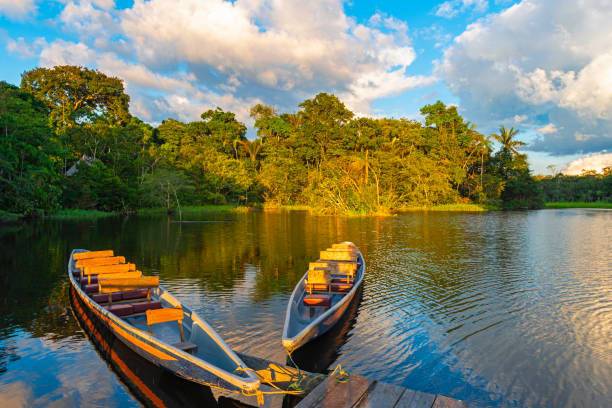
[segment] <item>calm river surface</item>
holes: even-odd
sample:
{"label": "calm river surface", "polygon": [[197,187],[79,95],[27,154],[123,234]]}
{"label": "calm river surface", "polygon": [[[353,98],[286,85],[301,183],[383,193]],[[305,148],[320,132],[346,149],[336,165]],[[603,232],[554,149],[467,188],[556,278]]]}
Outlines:
{"label": "calm river surface", "polygon": [[391,218],[359,218],[319,217],[297,212],[230,214],[211,214],[189,217],[186,223],[164,218],[135,217],[73,222],[42,222],[0,229],[0,406],[137,406],[141,404],[98,353],[82,331],[71,310],[65,267],[72,248],[110,249],[134,262],[146,274],[158,274],[163,285],[208,321],[235,350],[282,362],[287,359],[280,341],[286,304],[293,288],[317,253],[337,241],[352,240],[360,247],[368,267],[360,303],[340,331],[301,358],[313,368],[332,369],[339,363],[348,371],[414,389],[459,398],[477,406],[578,407],[612,407],[612,210],[576,210],[518,212],[462,213],[412,213]]}

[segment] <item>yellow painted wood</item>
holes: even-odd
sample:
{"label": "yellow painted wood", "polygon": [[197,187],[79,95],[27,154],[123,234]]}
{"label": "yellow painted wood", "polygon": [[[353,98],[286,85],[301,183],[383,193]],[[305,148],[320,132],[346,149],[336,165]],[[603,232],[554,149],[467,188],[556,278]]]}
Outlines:
{"label": "yellow painted wood", "polygon": [[314,270],[309,270],[308,275],[308,284],[322,284],[326,285],[331,283],[331,274],[329,269],[316,269]]}
{"label": "yellow painted wood", "polygon": [[105,250],[101,251],[94,251],[78,253],[73,254],[73,259],[76,260],[81,260],[95,258],[110,257],[114,256],[114,254],[113,250]]}
{"label": "yellow painted wood", "polygon": [[179,307],[174,308],[168,308],[148,310],[146,312],[147,324],[150,326],[154,324],[167,322],[174,321],[181,321],[183,318],[183,310]]}
{"label": "yellow painted wood", "polygon": [[91,266],[84,266],[83,271],[84,275],[93,275],[93,274],[97,275],[109,273],[117,273],[135,271],[136,269],[135,264],[130,263],[126,264],[109,265]]}
{"label": "yellow painted wood", "polygon": [[357,248],[355,244],[351,242],[341,242],[343,243],[333,244],[332,247],[334,249],[348,249]]}
{"label": "yellow painted wood", "polygon": [[111,293],[121,291],[134,290],[148,288],[153,288],[159,286],[159,278],[156,276],[147,276],[143,277],[122,279],[124,278],[106,279],[99,280],[99,293]]}
{"label": "yellow painted wood", "polygon": [[326,261],[324,260],[353,261],[357,261],[357,255],[351,251],[320,251],[320,259]]}
{"label": "yellow painted wood", "polygon": [[125,263],[125,257],[121,256],[114,257],[110,257],[96,258],[80,260],[76,261],[75,267],[79,268],[87,266],[93,266],[108,265],[121,264]]}
{"label": "yellow painted wood", "polygon": [[142,277],[142,272],[140,271],[129,271],[131,272],[112,273],[100,275],[98,278],[98,282],[103,281],[117,279],[123,279],[138,278]]}

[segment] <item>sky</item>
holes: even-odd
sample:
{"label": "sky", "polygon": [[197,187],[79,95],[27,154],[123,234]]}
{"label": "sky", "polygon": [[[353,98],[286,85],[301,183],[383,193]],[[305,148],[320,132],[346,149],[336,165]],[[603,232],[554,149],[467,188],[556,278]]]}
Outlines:
{"label": "sky", "polygon": [[523,148],[536,175],[563,170],[567,173],[612,166],[612,26],[612,2],[608,0],[458,0],[436,1],[236,0],[232,2],[219,0],[90,0],[74,1],[0,0],[0,79],[18,85],[21,73],[39,66],[49,67],[65,64],[85,66],[124,79],[132,114],[154,125],[170,117],[185,121],[197,120],[202,112],[217,107],[234,112],[239,119],[252,127],[248,109],[258,103],[274,106],[279,112],[296,112],[299,103],[321,92],[335,93],[358,116],[405,118],[421,121],[420,107],[438,101],[457,106],[461,115],[486,135],[498,131],[500,125],[521,129],[517,137],[529,144]]}

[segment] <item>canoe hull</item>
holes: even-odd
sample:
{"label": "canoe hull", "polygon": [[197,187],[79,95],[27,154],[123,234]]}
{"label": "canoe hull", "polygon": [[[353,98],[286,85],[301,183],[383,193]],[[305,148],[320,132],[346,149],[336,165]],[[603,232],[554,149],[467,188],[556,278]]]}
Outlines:
{"label": "canoe hull", "polygon": [[[223,373],[213,367],[206,367],[206,364],[192,355],[168,345],[156,339],[148,333],[133,327],[92,300],[80,287],[72,273],[72,255],[68,267],[68,272],[77,307],[81,307],[94,323],[101,324],[126,346],[134,352],[150,362],[188,380],[204,385],[211,385],[234,391],[252,392],[259,387],[259,381],[256,379],[239,387],[223,378]],[[182,306],[185,312],[192,313],[187,307]],[[160,287],[157,291],[164,291]]]}
{"label": "canoe hull", "polygon": [[340,319],[344,314],[360,289],[363,282],[363,278],[365,274],[365,263],[361,254],[359,254],[359,260],[361,265],[356,275],[356,279],[352,289],[337,303],[321,316],[311,323],[298,333],[292,336],[289,333],[292,319],[296,319],[296,311],[298,307],[298,302],[301,302],[305,292],[305,281],[307,272],[303,277],[294,290],[290,299],[287,309],[282,341],[283,345],[287,350],[290,353],[315,339],[320,337],[329,331]]}

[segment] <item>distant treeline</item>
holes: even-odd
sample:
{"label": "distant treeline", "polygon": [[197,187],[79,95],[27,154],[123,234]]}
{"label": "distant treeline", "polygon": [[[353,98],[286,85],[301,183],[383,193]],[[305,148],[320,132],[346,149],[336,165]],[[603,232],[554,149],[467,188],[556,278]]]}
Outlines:
{"label": "distant treeline", "polygon": [[559,173],[552,177],[545,177],[539,178],[539,183],[542,187],[544,197],[547,202],[582,202],[591,203],[595,202],[612,203],[612,167],[603,168],[603,175],[592,171],[585,171],[581,176],[570,176]]}
{"label": "distant treeline", "polygon": [[[219,108],[202,113],[201,120],[188,123],[169,118],[156,128],[129,114],[129,96],[125,94],[122,81],[94,70],[71,66],[58,66],[51,69],[39,68],[23,73],[20,88],[0,81],[0,210],[23,214],[36,214],[64,208],[94,209],[130,212],[138,208],[160,206],[170,209],[178,205],[231,204],[272,206],[303,205],[328,213],[388,213],[408,207],[473,202],[511,208],[539,208],[549,194],[557,179],[537,181],[530,175],[525,156],[516,151],[523,143],[514,139],[517,130],[501,127],[500,133],[486,137],[458,114],[456,108],[439,102],[421,108],[425,123],[403,119],[357,118],[336,96],[322,93],[301,103],[296,113],[279,113],[269,106],[257,105],[251,111],[258,137],[253,140],[246,139],[246,126],[231,113]],[[502,147],[495,152],[492,148],[492,139],[499,141]],[[610,188],[608,176],[605,191],[609,200]]]}

